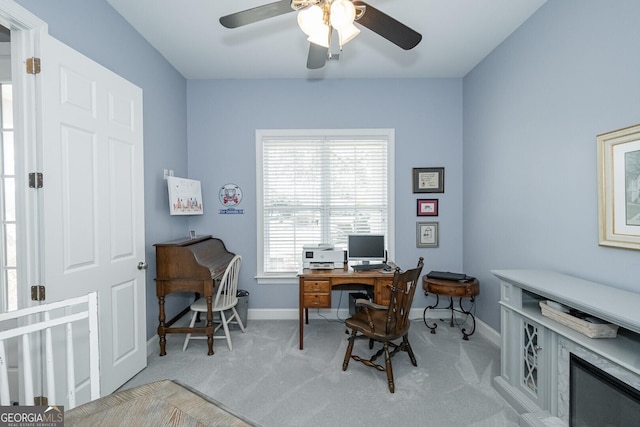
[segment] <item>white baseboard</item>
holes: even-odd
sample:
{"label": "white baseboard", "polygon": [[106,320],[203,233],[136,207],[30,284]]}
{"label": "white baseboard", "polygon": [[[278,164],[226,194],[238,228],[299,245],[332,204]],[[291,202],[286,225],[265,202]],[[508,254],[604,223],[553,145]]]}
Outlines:
{"label": "white baseboard", "polygon": [[487,324],[480,320],[476,318],[476,322],[477,332],[488,340],[497,347],[501,347],[501,336],[499,332],[492,328]]}
{"label": "white baseboard", "polygon": [[[293,309],[249,309],[247,313],[249,328],[251,320],[298,320],[299,309],[295,308]],[[309,309],[309,319],[315,320],[327,318],[334,319],[338,318],[345,319],[350,316],[347,308],[338,310],[334,309]],[[497,346],[500,347],[500,334],[488,325],[480,320],[476,318],[476,329],[475,333],[481,335]],[[158,336],[156,334],[147,341],[147,355],[159,351]],[[423,319],[424,308],[412,308],[410,314],[410,319]],[[442,312],[430,311],[427,315],[428,318],[442,318]]]}

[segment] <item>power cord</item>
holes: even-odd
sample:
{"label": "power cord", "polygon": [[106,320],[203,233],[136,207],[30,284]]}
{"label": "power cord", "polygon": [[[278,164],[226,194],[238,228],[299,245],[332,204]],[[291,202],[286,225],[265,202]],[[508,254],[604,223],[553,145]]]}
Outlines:
{"label": "power cord", "polygon": [[343,293],[346,291],[342,291],[341,290],[340,295],[338,302],[338,306],[336,310],[336,318],[337,320],[330,319],[320,313],[320,308],[316,309],[317,311],[318,316],[322,318],[328,322],[345,323],[345,319],[341,319],[339,315],[339,311],[341,304],[343,296]]}

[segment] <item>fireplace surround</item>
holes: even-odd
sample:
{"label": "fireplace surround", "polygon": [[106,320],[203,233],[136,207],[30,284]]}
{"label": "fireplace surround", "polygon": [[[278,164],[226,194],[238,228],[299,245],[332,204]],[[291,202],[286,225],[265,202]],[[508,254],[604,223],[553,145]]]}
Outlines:
{"label": "fireplace surround", "polygon": [[570,359],[570,370],[569,425],[578,427],[599,426],[633,426],[640,422],[640,391],[601,369],[572,353]]}
{"label": "fireplace surround", "polygon": [[[570,409],[570,363],[571,355],[577,356],[627,385],[633,390],[640,390],[640,310],[640,294],[626,291],[604,285],[549,271],[527,270],[498,270],[492,272],[500,279],[501,293],[501,375],[494,379],[494,387],[521,415],[521,426],[569,425]],[[616,338],[593,339],[542,315],[538,304],[546,299],[557,302],[619,326],[618,334]]]}
{"label": "fireplace surround", "polygon": [[[628,369],[623,368],[607,359],[561,336],[558,340],[558,383],[557,416],[567,425],[582,425],[580,424],[571,424],[571,397],[575,390],[572,390],[571,377],[572,377],[571,360],[575,358],[579,359],[599,370],[604,374],[622,383],[631,394],[635,393],[635,399],[640,395],[640,375]],[[599,393],[592,392],[593,396],[597,394],[601,400],[607,399],[598,395],[603,393],[601,389]],[[640,411],[640,401],[637,407]],[[626,424],[617,424],[618,427]],[[622,332],[624,335],[628,332]]]}

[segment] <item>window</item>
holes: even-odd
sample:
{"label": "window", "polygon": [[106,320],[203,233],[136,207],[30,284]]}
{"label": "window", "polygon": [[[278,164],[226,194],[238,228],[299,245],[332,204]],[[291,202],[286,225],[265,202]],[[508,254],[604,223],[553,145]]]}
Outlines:
{"label": "window", "polygon": [[258,278],[260,283],[268,283],[270,278],[294,277],[302,265],[302,247],[309,244],[333,243],[336,248],[346,248],[348,234],[385,234],[390,257],[393,253],[393,165],[394,131],[386,129],[376,130],[261,130],[256,131],[257,197]]}

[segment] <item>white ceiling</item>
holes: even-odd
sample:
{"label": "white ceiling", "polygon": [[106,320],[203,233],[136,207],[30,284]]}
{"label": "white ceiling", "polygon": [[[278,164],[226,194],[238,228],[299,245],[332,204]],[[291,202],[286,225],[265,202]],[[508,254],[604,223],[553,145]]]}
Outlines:
{"label": "white ceiling", "polygon": [[306,64],[309,43],[297,25],[295,12],[290,13],[234,29],[224,28],[218,21],[219,17],[275,1],[269,0],[106,0],[187,79],[271,78],[392,78],[443,77],[463,77],[539,8],[547,0],[367,0],[371,5],[422,34],[423,38],[418,46],[407,52],[364,27],[359,35],[345,46],[338,61],[329,61],[323,69],[307,70]]}

